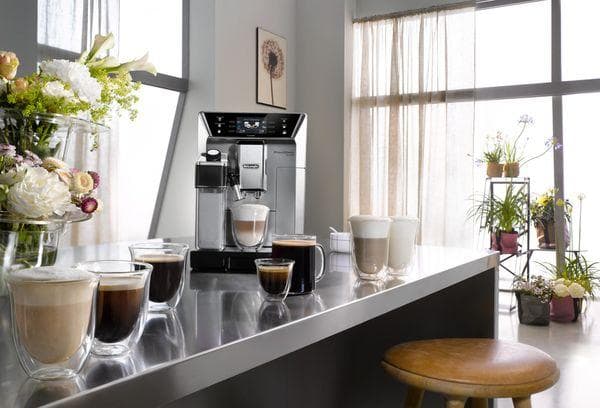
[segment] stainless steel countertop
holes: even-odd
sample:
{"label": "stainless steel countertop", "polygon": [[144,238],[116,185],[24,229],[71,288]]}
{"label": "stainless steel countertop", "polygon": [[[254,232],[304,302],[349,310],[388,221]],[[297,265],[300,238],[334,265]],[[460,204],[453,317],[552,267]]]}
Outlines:
{"label": "stainless steel countertop", "polygon": [[[497,255],[491,252],[439,247],[418,247],[409,275],[400,279],[389,279],[379,284],[359,282],[348,268],[350,256],[343,254],[330,254],[328,271],[313,295],[289,297],[282,306],[262,301],[255,275],[192,274],[175,314],[150,314],[140,341],[127,357],[112,359],[90,357],[77,379],[63,382],[40,382],[28,379],[17,361],[10,331],[9,305],[5,297],[0,299],[0,406],[34,406],[55,401],[52,405],[78,406],[89,404],[108,406],[127,399],[128,406],[158,406],[185,396],[369,320],[489,269],[497,266]],[[71,265],[85,259],[128,259],[127,243],[62,249],[59,264]]]}

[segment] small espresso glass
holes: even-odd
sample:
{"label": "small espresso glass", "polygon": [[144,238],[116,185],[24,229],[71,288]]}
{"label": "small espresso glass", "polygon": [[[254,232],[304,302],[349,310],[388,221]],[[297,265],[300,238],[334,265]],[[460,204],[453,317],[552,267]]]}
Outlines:
{"label": "small espresso glass", "polygon": [[89,354],[92,344],[95,326],[96,289],[98,284],[98,279],[94,274],[71,268],[47,267],[39,267],[8,273],[7,282],[10,297],[13,338],[18,359],[26,373],[37,380],[57,380],[73,377],[80,371]]}
{"label": "small espresso glass", "polygon": [[160,242],[145,242],[131,245],[129,248],[132,260],[138,262],[143,262],[153,265],[153,271],[150,279],[149,302],[149,309],[152,311],[165,311],[174,309],[178,304],[183,293],[184,283],[187,279],[187,272],[186,263],[189,246],[182,243]]}
{"label": "small espresso glass", "polygon": [[387,217],[381,217],[369,215],[351,216],[349,220],[350,224],[352,237],[352,258],[354,270],[360,279],[369,280],[378,280],[384,278],[386,273],[388,264],[389,242],[389,235],[391,220]]}
{"label": "small espresso glass", "polygon": [[268,229],[269,207],[258,204],[242,204],[231,209],[232,229],[233,238],[238,248],[248,251],[258,251],[264,244]]}
{"label": "small espresso glass", "polygon": [[97,274],[99,281],[97,293],[96,322],[92,352],[99,356],[120,356],[129,352],[131,347],[138,339],[145,322],[148,304],[149,277],[153,267],[146,263],[115,260],[101,260],[79,263],[76,268]]}
{"label": "small espresso glass", "polygon": [[264,296],[267,301],[284,301],[289,292],[291,280],[294,264],[293,260],[281,258],[260,258],[255,260],[258,280]]}

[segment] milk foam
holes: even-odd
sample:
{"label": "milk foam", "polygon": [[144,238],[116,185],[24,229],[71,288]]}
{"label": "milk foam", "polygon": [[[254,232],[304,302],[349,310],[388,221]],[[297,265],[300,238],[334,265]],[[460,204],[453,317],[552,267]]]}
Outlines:
{"label": "milk foam", "polygon": [[10,279],[15,282],[24,281],[46,282],[51,281],[60,282],[83,281],[87,281],[95,279],[94,274],[83,270],[72,268],[66,268],[51,266],[30,268],[12,272],[10,275]]}
{"label": "milk foam", "polygon": [[364,215],[360,215],[358,216],[353,216],[349,219],[352,229],[352,234],[355,238],[376,239],[387,238],[389,235],[391,220],[387,217],[383,217]]}
{"label": "milk foam", "polygon": [[234,220],[243,221],[264,221],[267,219],[269,211],[269,207],[263,205],[257,204],[243,204],[232,209],[233,215]]}

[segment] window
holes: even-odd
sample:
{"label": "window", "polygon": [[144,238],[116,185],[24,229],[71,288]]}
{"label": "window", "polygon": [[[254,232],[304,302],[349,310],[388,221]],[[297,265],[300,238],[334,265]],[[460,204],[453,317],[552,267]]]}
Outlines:
{"label": "window", "polygon": [[104,231],[92,241],[84,238],[95,234],[72,234],[72,244],[93,243],[104,240],[138,240],[152,236],[155,229],[164,187],[163,177],[165,166],[170,166],[171,139],[178,127],[178,111],[182,105],[183,95],[187,90],[186,56],[184,52],[187,35],[184,16],[189,6],[189,0],[176,0],[167,2],[156,0],[137,1],[99,0],[38,0],[38,39],[39,59],[56,58],[76,58],[81,51],[89,46],[95,34],[113,32],[118,40],[116,50],[121,61],[137,58],[148,52],[159,73],[155,76],[134,73],[134,79],[142,81],[143,85],[139,93],[138,118],[132,122],[126,117],[116,118],[111,124],[111,136],[100,141],[106,145],[97,152],[101,161],[110,163],[110,169],[106,169],[102,179],[111,186],[100,191],[101,197],[105,202],[104,211],[92,221]]}

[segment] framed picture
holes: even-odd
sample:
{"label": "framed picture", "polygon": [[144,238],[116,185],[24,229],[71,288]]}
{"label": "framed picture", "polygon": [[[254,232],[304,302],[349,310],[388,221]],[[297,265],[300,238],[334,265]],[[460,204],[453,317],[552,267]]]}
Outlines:
{"label": "framed picture", "polygon": [[257,103],[287,109],[287,40],[284,38],[259,27],[257,29],[257,65],[256,69],[257,75]]}

